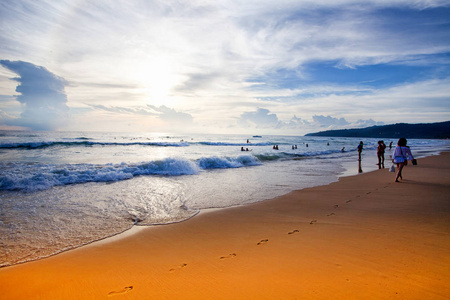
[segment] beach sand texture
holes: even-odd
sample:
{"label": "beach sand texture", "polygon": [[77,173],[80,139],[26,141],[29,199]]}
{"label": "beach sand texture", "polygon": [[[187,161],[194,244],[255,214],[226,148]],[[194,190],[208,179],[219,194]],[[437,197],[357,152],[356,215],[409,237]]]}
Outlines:
{"label": "beach sand texture", "polygon": [[0,299],[9,299],[425,299],[450,299],[450,152],[441,155],[420,159],[417,166],[408,165],[404,170],[404,180],[398,184],[394,182],[395,175],[386,169],[350,177],[345,177],[330,185],[297,191],[275,199],[251,205],[205,212],[185,222],[145,229],[133,235],[110,242],[95,243],[42,260],[0,269]]}

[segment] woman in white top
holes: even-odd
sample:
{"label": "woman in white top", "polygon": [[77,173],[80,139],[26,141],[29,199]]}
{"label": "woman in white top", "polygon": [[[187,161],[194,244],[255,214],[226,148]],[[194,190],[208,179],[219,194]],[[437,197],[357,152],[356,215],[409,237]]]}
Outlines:
{"label": "woman in white top", "polygon": [[406,145],[408,141],[404,138],[400,138],[394,151],[392,157],[393,158],[393,162],[397,164],[398,170],[395,182],[399,182],[398,178],[402,179],[402,171],[403,167],[407,165],[407,161],[409,160],[413,160],[413,156],[410,150]]}

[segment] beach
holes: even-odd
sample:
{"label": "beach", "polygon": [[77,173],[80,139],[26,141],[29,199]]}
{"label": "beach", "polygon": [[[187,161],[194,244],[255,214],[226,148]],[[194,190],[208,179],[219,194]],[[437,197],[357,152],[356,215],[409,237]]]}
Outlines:
{"label": "beach", "polygon": [[340,178],[338,182],[327,185],[299,190],[271,200],[230,208],[205,211],[184,222],[140,229],[134,234],[101,241],[47,258],[0,269],[0,291],[2,299],[256,299],[450,299],[450,205],[447,198],[450,193],[450,152],[439,155],[419,159],[417,166],[408,165],[404,170],[404,179],[399,184],[394,182],[395,175],[384,169],[358,175]]}

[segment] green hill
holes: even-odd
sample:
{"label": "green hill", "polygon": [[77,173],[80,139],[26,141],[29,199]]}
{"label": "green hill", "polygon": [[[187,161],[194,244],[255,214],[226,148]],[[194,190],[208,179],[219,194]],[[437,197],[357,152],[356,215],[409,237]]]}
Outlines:
{"label": "green hill", "polygon": [[434,123],[414,124],[400,123],[389,125],[379,126],[375,126],[359,129],[353,129],[331,130],[307,134],[304,136],[315,136],[338,137],[358,137],[381,138],[398,138],[403,137],[407,138],[428,139],[446,139],[450,138],[450,121],[445,121],[447,122]]}

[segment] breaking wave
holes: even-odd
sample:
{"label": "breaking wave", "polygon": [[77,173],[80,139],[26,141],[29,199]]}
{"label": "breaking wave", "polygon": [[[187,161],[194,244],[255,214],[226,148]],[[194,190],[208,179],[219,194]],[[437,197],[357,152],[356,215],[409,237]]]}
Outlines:
{"label": "breaking wave", "polygon": [[83,146],[93,146],[97,145],[104,146],[130,146],[134,145],[149,146],[172,147],[184,147],[190,145],[186,142],[122,142],[96,142],[90,141],[86,138],[80,138],[80,141],[45,141],[33,142],[11,143],[0,143],[0,149],[40,149],[58,146],[62,147]]}
{"label": "breaking wave", "polygon": [[203,158],[193,161],[185,159],[171,158],[156,161],[146,162],[135,164],[127,163],[98,165],[100,164],[65,164],[61,165],[51,164],[7,163],[0,164],[0,190],[19,191],[31,192],[48,189],[54,186],[93,182],[112,182],[130,179],[137,176],[148,175],[173,176],[188,175],[194,175],[202,170],[223,168],[236,168],[259,165],[261,164],[256,157],[249,155],[242,155],[234,158],[222,157],[209,157]]}

